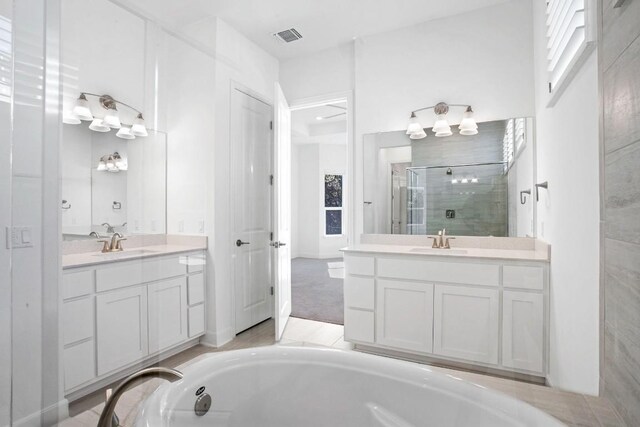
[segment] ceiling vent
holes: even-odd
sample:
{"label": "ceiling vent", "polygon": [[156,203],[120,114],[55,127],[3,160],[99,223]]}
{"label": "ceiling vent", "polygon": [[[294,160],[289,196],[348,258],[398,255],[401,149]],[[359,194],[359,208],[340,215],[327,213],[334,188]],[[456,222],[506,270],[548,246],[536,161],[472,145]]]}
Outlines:
{"label": "ceiling vent", "polygon": [[273,36],[284,42],[289,43],[298,40],[302,38],[302,36],[296,29],[292,28],[290,29],[284,30],[273,34]]}

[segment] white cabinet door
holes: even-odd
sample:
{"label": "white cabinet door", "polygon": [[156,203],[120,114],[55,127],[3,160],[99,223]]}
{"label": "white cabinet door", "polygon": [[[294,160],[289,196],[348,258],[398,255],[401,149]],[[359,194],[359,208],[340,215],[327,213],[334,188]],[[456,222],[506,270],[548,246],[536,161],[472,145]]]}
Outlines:
{"label": "white cabinet door", "polygon": [[149,351],[152,353],[166,349],[187,339],[188,330],[187,321],[187,302],[186,279],[187,278],[183,277],[148,285],[149,343]]}
{"label": "white cabinet door", "polygon": [[97,347],[98,375],[102,375],[143,358],[148,355],[147,323],[147,286],[139,286],[96,296],[97,327]]}
{"label": "white cabinet door", "polygon": [[544,310],[543,295],[538,293],[511,291],[504,291],[503,296],[503,360],[502,364],[506,367],[526,370],[538,373],[543,373],[543,363],[545,351],[543,343],[544,338],[544,324],[543,320]]}
{"label": "white cabinet door", "polygon": [[492,364],[498,364],[499,308],[499,290],[458,286],[436,285],[435,290],[434,319],[434,353],[439,355],[467,360]]}
{"label": "white cabinet door", "polygon": [[400,349],[421,352],[432,352],[433,292],[433,284],[420,283],[378,279],[377,284],[376,315],[376,343],[382,345]]}

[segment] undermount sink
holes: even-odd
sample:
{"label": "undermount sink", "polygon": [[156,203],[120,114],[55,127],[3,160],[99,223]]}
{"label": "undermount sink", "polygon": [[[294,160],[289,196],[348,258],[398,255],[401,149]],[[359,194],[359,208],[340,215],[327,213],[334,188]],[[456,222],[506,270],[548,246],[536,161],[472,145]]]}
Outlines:
{"label": "undermount sink", "polygon": [[463,249],[443,249],[427,247],[415,247],[410,250],[410,252],[429,253],[446,255],[447,254],[467,254],[468,251]]}
{"label": "undermount sink", "polygon": [[156,253],[158,252],[150,250],[144,249],[138,249],[134,250],[125,250],[118,252],[111,252],[93,254],[95,255],[93,256],[116,259],[119,258],[123,258],[135,256],[147,255]]}

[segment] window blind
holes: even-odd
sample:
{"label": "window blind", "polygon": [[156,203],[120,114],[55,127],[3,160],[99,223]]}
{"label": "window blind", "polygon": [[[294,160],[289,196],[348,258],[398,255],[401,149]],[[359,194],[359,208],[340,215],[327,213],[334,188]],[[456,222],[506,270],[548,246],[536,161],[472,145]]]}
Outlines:
{"label": "window blind", "polygon": [[11,21],[0,15],[0,101],[9,103],[11,98],[12,78],[12,34]]}
{"label": "window blind", "polygon": [[549,77],[549,93],[561,92],[563,83],[570,75],[573,68],[578,66],[593,38],[590,29],[590,20],[589,9],[591,5],[591,0],[547,0],[547,18],[546,22],[547,28],[547,54]]}

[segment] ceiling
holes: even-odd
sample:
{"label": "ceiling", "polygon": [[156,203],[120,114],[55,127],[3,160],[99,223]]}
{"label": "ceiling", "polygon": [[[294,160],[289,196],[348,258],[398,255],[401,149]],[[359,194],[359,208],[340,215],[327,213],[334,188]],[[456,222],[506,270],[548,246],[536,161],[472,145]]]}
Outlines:
{"label": "ceiling", "polygon": [[[279,59],[286,59],[312,53],[349,42],[357,37],[379,33],[409,26],[434,19],[458,14],[505,2],[505,0],[342,0],[137,0],[111,0],[117,3],[123,3],[177,30],[191,24],[217,16],[227,22],[251,40]],[[288,43],[284,43],[274,38],[272,33],[292,28],[302,33],[303,39]]]}
{"label": "ceiling", "polygon": [[[347,111],[343,110],[346,108],[346,103],[333,103],[334,107],[328,105],[318,106],[315,107],[292,111],[292,124],[300,124],[308,126],[324,123],[346,121],[346,114],[337,115]],[[323,117],[323,120],[318,120],[317,117]],[[335,116],[339,116],[328,118],[331,116]]]}

